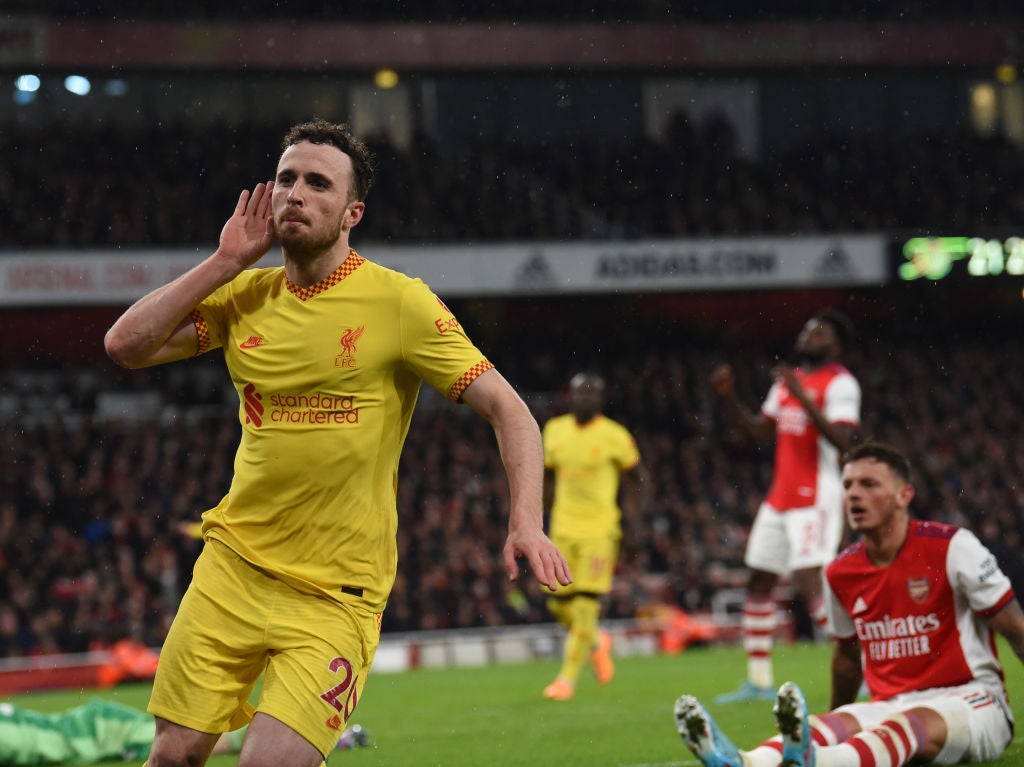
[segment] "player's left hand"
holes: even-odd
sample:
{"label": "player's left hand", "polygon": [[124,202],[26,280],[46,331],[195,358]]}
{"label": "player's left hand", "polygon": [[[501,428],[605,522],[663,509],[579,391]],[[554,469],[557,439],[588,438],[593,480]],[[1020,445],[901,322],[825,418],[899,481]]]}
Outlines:
{"label": "player's left hand", "polygon": [[804,390],[802,385],[796,374],[795,369],[786,364],[778,364],[772,368],[771,374],[775,378],[782,381],[786,386],[789,391],[798,397]]}
{"label": "player's left hand", "polygon": [[510,532],[503,550],[505,566],[511,581],[517,580],[519,575],[518,559],[522,556],[526,558],[534,575],[540,583],[552,591],[557,590],[558,586],[568,586],[573,580],[567,563],[563,555],[554,544],[541,530],[530,533]]}

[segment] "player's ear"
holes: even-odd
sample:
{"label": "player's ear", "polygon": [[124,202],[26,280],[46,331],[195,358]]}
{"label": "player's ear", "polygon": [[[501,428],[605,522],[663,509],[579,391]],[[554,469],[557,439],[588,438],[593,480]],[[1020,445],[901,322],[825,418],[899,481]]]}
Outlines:
{"label": "player's ear", "polygon": [[898,491],[898,500],[903,507],[908,507],[915,494],[915,488],[910,483],[904,483]]}
{"label": "player's ear", "polygon": [[365,202],[357,201],[349,204],[346,209],[344,219],[344,224],[345,228],[350,229],[358,224],[362,218],[365,210]]}

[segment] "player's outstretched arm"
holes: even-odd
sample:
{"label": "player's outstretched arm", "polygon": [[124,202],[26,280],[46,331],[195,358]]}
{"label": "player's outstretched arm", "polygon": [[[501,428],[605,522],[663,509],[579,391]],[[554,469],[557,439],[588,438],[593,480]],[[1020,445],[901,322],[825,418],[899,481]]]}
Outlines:
{"label": "player's outstretched arm", "polygon": [[731,365],[723,364],[717,366],[712,372],[710,378],[711,387],[716,397],[727,428],[739,431],[746,439],[761,443],[771,437],[774,431],[774,423],[759,412],[751,412],[741,404],[736,394],[734,373]]}
{"label": "player's outstretched arm", "polygon": [[481,375],[470,384],[463,393],[463,401],[488,421],[493,427],[510,486],[511,504],[508,535],[503,552],[505,565],[511,580],[518,578],[518,558],[525,557],[538,581],[552,589],[572,583],[569,568],[562,554],[543,531],[542,487],[543,483],[543,456],[540,429],[528,407],[497,370],[491,369]]}
{"label": "player's outstretched arm", "polygon": [[251,193],[246,189],[241,193],[234,212],[222,229],[219,246],[213,255],[173,281],[149,293],[127,309],[108,331],[104,340],[106,352],[115,363],[128,368],[146,367],[190,357],[196,353],[198,340],[195,328],[189,317],[192,310],[204,299],[261,258],[272,247],[274,236],[271,202],[273,183],[257,185]]}
{"label": "player's outstretched arm", "polygon": [[863,671],[861,663],[861,652],[859,642],[852,640],[835,640],[831,668],[831,695],[830,710],[855,701],[863,679]]}
{"label": "player's outstretched arm", "polygon": [[1009,643],[1014,652],[1020,660],[1024,663],[1024,612],[1018,599],[1014,599],[991,618],[990,625],[992,629],[1004,637]]}

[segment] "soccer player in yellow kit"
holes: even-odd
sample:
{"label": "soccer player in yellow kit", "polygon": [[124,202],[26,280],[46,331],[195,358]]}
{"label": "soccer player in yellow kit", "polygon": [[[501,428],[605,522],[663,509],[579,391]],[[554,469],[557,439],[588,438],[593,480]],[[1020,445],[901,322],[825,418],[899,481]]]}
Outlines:
{"label": "soccer player in yellow kit", "polygon": [[[362,218],[373,173],[372,154],[343,126],[316,119],[293,127],[286,135],[274,180],[242,192],[213,255],[185,274],[137,301],[109,329],[104,345],[113,360],[129,369],[167,363],[220,348],[239,396],[242,435],[227,496],[203,516],[204,547],[162,651],[149,709],[158,719],[149,767],[204,764],[219,734],[250,722],[238,764],[317,766],[335,746],[362,692],[379,641],[380,619],[396,574],[396,495],[399,458],[422,380],[455,401],[468,404],[492,425],[508,476],[512,503],[503,559],[511,579],[518,577],[517,557],[525,557],[540,583],[552,589],[572,582],[565,559],[543,531],[541,434],[527,406],[470,340],[448,308],[420,281],[369,262],[349,247],[349,234]],[[277,239],[284,254],[284,267],[252,268]],[[255,711],[247,701],[260,674],[266,677]]]}
{"label": "soccer player in yellow kit", "polygon": [[636,442],[625,427],[603,415],[605,381],[593,373],[579,373],[569,383],[569,413],[551,418],[544,426],[543,437],[545,467],[544,504],[551,509],[549,535],[566,557],[575,578],[570,588],[548,596],[548,611],[568,630],[561,668],[555,680],[543,690],[544,698],[563,701],[572,697],[580,671],[589,657],[599,684],[608,684],[614,675],[610,634],[598,630],[602,596],[610,592],[621,539],[621,511],[617,503],[621,480],[623,491],[623,506],[628,518],[635,519],[648,484]]}

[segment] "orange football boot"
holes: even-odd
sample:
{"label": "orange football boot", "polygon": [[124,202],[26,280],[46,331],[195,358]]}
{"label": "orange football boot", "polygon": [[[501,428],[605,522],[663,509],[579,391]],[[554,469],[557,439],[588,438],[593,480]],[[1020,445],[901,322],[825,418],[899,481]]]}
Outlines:
{"label": "orange football boot", "polygon": [[611,635],[606,631],[600,631],[598,645],[591,653],[590,657],[595,675],[599,684],[605,685],[611,682],[614,676],[614,663],[611,656],[612,642]]}
{"label": "orange football boot", "polygon": [[543,694],[546,699],[560,701],[567,700],[573,697],[574,693],[574,686],[569,682],[563,678],[559,677],[544,689]]}

